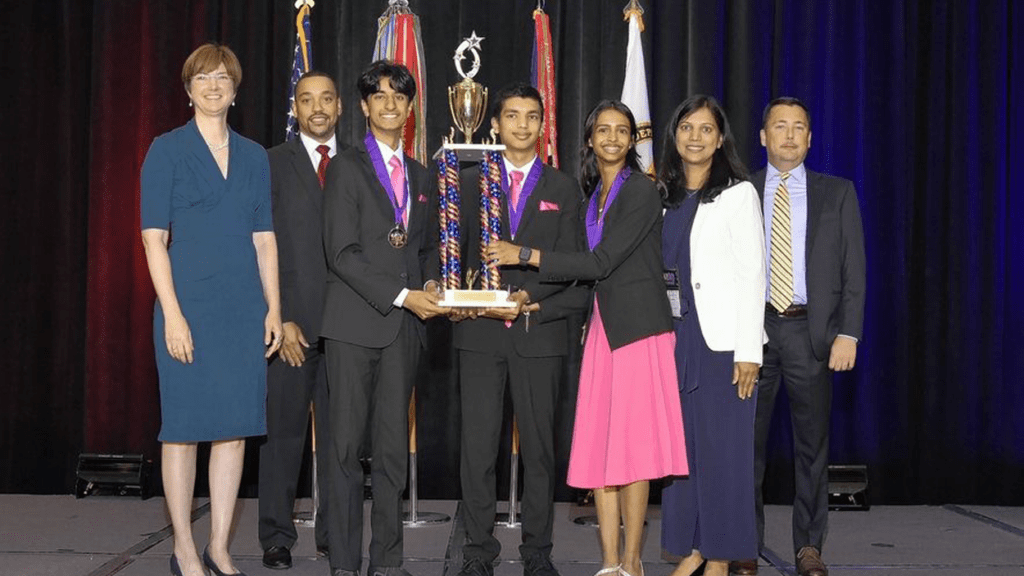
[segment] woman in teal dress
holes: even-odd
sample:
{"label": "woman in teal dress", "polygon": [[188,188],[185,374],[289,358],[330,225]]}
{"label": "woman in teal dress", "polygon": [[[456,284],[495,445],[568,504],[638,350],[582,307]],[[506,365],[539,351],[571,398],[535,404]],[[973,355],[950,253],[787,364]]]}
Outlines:
{"label": "woman in teal dress", "polygon": [[[181,76],[195,116],[189,123],[154,139],[143,165],[141,179],[141,228],[149,269],[158,299],[154,313],[154,335],[161,401],[162,480],[175,537],[170,566],[173,575],[199,576],[205,574],[203,564],[217,575],[238,573],[228,552],[228,539],[241,475],[246,437],[266,434],[266,358],[276,351],[282,339],[276,242],[272,229],[269,168],[266,151],[260,146],[229,129],[226,118],[242,76],[237,57],[226,47],[206,43],[186,60]],[[211,518],[211,539],[201,561],[191,533],[190,519],[195,478],[197,442],[212,441],[209,466]]]}

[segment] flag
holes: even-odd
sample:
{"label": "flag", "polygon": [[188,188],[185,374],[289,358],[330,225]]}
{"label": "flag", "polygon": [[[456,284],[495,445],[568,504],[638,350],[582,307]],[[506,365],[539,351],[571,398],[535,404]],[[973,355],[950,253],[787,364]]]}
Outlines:
{"label": "flag", "polygon": [[310,8],[314,5],[314,0],[299,0],[295,3],[298,10],[296,21],[296,40],[293,63],[289,86],[289,102],[287,115],[286,142],[291,140],[299,134],[296,126],[297,120],[293,111],[295,98],[295,90],[301,76],[310,70],[312,65],[312,57],[310,37]]}
{"label": "flag", "polygon": [[425,165],[428,157],[425,126],[426,106],[425,62],[422,43],[419,18],[410,11],[408,0],[389,0],[388,7],[378,20],[378,31],[373,60],[387,59],[405,65],[409,70],[416,82],[416,95],[412,103],[412,109],[404,129],[403,140],[405,153]]}
{"label": "flag", "polygon": [[544,106],[543,131],[537,143],[537,152],[542,161],[547,162],[553,167],[558,168],[556,112],[556,97],[553,54],[550,27],[550,20],[540,4],[533,13],[535,38],[531,68],[531,77],[532,85],[540,92]]}
{"label": "flag", "polygon": [[642,17],[643,11],[638,0],[631,0],[624,10],[624,19],[629,22],[629,32],[626,59],[626,68],[621,101],[629,107],[635,118],[638,130],[636,148],[639,155],[641,166],[647,174],[653,177],[655,173],[653,150],[653,133],[651,125],[644,57],[641,42],[641,33],[644,29]]}

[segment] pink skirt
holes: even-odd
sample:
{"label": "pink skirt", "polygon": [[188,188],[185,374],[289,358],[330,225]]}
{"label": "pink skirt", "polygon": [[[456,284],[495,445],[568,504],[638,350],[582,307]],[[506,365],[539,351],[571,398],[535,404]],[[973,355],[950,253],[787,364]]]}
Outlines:
{"label": "pink skirt", "polygon": [[570,486],[589,489],[625,485],[638,481],[688,474],[688,468],[678,382],[674,356],[675,333],[669,332],[648,337],[611,351],[596,300],[584,349],[567,481]]}

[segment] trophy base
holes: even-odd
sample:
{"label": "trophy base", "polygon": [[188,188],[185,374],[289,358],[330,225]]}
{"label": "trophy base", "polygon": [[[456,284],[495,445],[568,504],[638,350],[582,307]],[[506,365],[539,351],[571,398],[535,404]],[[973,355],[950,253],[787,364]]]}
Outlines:
{"label": "trophy base", "polygon": [[437,304],[442,307],[465,308],[511,308],[516,306],[515,302],[508,301],[508,290],[487,290],[445,289],[444,298]]}
{"label": "trophy base", "polygon": [[504,144],[465,144],[446,143],[437,150],[433,156],[435,160],[446,150],[455,150],[460,162],[478,162],[482,160],[486,152],[506,150]]}

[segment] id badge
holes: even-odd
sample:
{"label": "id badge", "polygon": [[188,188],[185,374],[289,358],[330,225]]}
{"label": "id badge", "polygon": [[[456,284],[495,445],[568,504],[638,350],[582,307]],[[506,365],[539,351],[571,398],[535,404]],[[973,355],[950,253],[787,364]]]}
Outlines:
{"label": "id badge", "polygon": [[666,292],[670,305],[672,316],[676,319],[682,319],[681,314],[681,307],[679,287],[680,287],[677,269],[676,268],[663,270],[663,277],[666,287]]}

